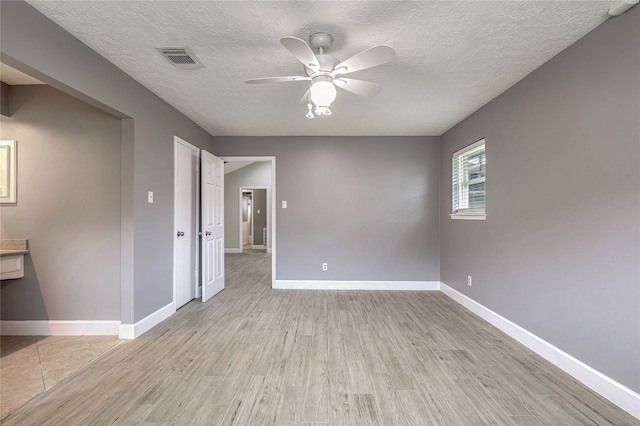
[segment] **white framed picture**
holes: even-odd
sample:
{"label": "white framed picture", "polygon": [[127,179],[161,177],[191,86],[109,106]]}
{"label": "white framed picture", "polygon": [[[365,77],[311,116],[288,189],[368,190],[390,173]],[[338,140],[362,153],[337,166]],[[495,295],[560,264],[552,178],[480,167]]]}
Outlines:
{"label": "white framed picture", "polygon": [[13,140],[0,140],[0,203],[16,203],[17,179],[16,167],[17,163],[16,159],[17,141]]}

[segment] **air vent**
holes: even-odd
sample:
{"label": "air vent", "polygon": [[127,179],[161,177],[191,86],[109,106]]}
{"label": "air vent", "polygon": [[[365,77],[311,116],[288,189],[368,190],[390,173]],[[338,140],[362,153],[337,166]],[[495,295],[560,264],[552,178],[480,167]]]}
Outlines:
{"label": "air vent", "polygon": [[185,47],[166,47],[164,48],[157,48],[157,50],[175,66],[179,68],[199,68],[204,66],[202,64],[189,49]]}

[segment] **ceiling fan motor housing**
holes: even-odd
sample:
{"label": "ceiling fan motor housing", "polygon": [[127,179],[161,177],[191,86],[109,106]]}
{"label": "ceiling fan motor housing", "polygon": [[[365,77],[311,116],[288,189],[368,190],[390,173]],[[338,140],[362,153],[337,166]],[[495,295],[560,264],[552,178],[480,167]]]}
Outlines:
{"label": "ceiling fan motor housing", "polygon": [[322,54],[320,55],[316,55],[317,60],[320,66],[320,71],[318,71],[308,67],[305,67],[305,71],[308,76],[312,77],[315,75],[329,75],[340,62],[340,60],[335,57],[331,55]]}

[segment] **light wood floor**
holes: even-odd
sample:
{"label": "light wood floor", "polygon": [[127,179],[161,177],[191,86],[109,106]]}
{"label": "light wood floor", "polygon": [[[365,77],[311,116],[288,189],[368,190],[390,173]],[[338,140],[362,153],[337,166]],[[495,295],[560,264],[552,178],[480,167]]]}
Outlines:
{"label": "light wood floor", "polygon": [[430,425],[638,425],[638,421],[594,393],[439,292],[359,292],[272,290],[270,286],[270,254],[247,253],[227,255],[227,289],[205,304],[193,302],[135,341],[125,342],[6,417],[6,425],[209,424],[232,425]]}

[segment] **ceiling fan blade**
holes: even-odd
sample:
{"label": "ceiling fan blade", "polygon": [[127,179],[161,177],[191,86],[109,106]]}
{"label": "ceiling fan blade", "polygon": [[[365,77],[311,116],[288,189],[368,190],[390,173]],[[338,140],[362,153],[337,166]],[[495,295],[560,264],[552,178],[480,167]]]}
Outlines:
{"label": "ceiling fan blade", "polygon": [[306,105],[311,102],[310,99],[310,87],[299,101],[299,105]]}
{"label": "ceiling fan blade", "polygon": [[311,80],[310,77],[302,76],[285,76],[281,77],[274,77],[256,78],[250,79],[245,81],[245,83],[250,84],[277,83],[289,82],[300,81],[307,81]]}
{"label": "ceiling fan blade", "polygon": [[392,61],[395,57],[395,53],[394,49],[386,45],[378,45],[361,52],[342,62],[335,67],[332,73],[334,75],[349,73],[373,67]]}
{"label": "ceiling fan blade", "polygon": [[306,67],[319,69],[320,66],[314,53],[310,46],[303,40],[292,36],[282,37],[280,41],[283,46]]}
{"label": "ceiling fan blade", "polygon": [[374,96],[380,93],[383,87],[375,83],[370,82],[361,80],[346,78],[334,78],[334,83],[337,87],[361,96],[368,96],[366,97]]}

